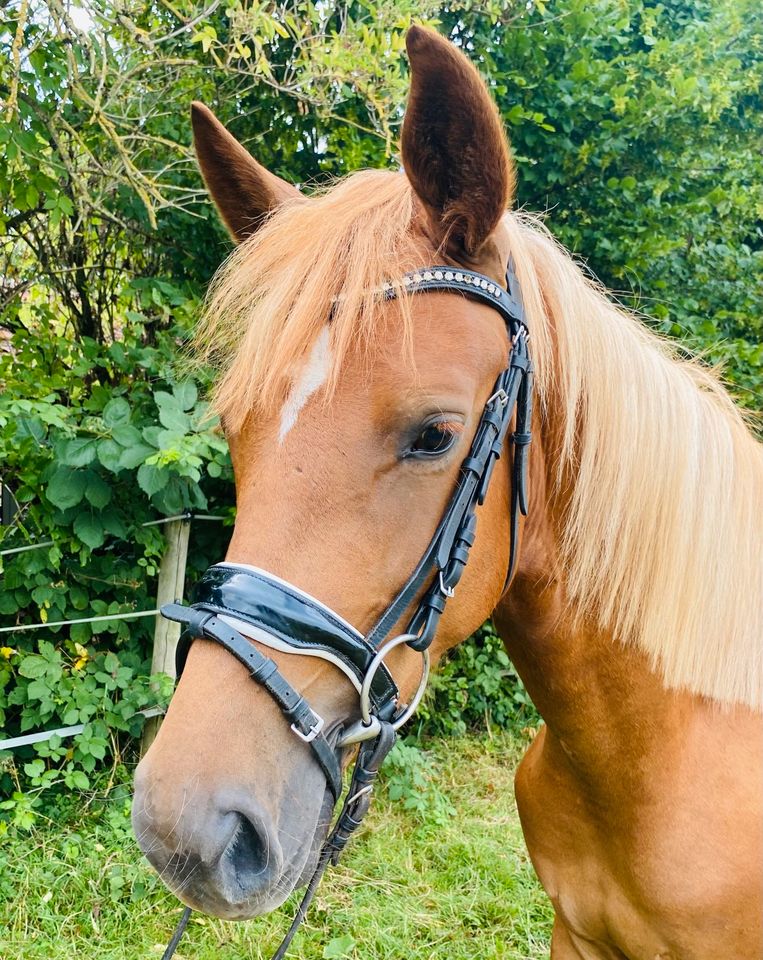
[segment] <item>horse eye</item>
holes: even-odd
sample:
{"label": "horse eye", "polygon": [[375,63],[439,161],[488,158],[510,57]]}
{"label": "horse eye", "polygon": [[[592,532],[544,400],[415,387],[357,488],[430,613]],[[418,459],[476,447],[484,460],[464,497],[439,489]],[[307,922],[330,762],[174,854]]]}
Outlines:
{"label": "horse eye", "polygon": [[419,456],[436,456],[441,455],[451,448],[456,439],[457,434],[450,424],[443,422],[434,422],[425,426],[421,431],[411,447],[411,454]]}

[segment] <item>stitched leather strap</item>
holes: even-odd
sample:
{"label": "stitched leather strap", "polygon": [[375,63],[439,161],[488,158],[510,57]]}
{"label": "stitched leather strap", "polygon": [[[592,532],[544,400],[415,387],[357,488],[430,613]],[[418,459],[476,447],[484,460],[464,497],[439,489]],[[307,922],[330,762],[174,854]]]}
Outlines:
{"label": "stitched leather strap", "polygon": [[[417,636],[409,645],[416,650],[424,650],[432,641],[446,602],[461,577],[474,536],[475,508],[484,501],[495,463],[502,453],[513,411],[517,408],[516,432],[513,436],[509,533],[510,547],[506,586],[512,577],[517,559],[520,516],[527,513],[527,449],[531,439],[530,428],[532,387],[532,366],[528,351],[524,307],[511,261],[507,273],[508,293],[480,274],[436,266],[407,276],[402,281],[408,291],[441,290],[462,290],[466,295],[490,305],[500,313],[508,327],[512,344],[508,366],[499,376],[480,420],[469,454],[463,463],[456,488],[443,517],[419,562],[396,596],[366,637],[370,645],[378,648],[428,583],[429,587],[421,598],[406,631]],[[397,293],[394,289],[384,291],[389,299]]]}
{"label": "stitched leather strap", "polygon": [[274,661],[260,653],[251,641],[209,612],[176,604],[162,606],[162,615],[171,620],[185,624],[186,629],[178,645],[177,661],[179,665],[178,678],[182,671],[190,644],[197,638],[206,638],[222,646],[244,666],[253,680],[265,688],[278,705],[296,733],[309,745],[324,774],[335,801],[340,796],[342,784],[341,766],[333,749],[320,728],[321,720],[280,672]]}

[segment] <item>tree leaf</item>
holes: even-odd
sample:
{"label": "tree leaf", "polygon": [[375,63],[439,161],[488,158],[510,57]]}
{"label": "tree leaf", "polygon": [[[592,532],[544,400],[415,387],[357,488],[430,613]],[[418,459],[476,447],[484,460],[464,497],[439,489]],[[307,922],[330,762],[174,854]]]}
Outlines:
{"label": "tree leaf", "polygon": [[91,511],[87,510],[78,514],[74,521],[73,528],[75,533],[80,540],[91,549],[95,549],[102,545],[105,539],[104,529],[101,520],[99,516]]}
{"label": "tree leaf", "polygon": [[119,513],[113,506],[110,506],[100,514],[101,520],[105,531],[118,538],[124,538],[127,532],[126,527]]}
{"label": "tree leaf", "polygon": [[118,472],[120,468],[120,459],[124,449],[112,439],[103,439],[98,442],[97,451],[98,459],[104,468],[113,473]]}
{"label": "tree leaf", "polygon": [[179,404],[181,409],[185,411],[191,410],[196,404],[198,397],[198,391],[196,385],[190,381],[177,384],[173,387],[173,393]]}
{"label": "tree leaf", "polygon": [[48,499],[57,507],[61,509],[67,509],[79,504],[85,493],[87,481],[87,472],[75,470],[65,466],[58,466],[47,485],[46,492]]}
{"label": "tree leaf", "polygon": [[31,654],[24,657],[19,665],[18,669],[21,676],[31,679],[35,679],[43,677],[46,673],[48,668],[48,661],[44,658],[36,654]]}
{"label": "tree leaf", "polygon": [[168,429],[177,431],[183,434],[187,433],[191,427],[190,419],[187,414],[176,408],[169,405],[163,405],[159,411],[159,419],[163,426]]}
{"label": "tree leaf", "polygon": [[85,494],[87,500],[94,506],[98,508],[103,508],[110,502],[112,494],[110,486],[98,475],[91,472],[90,476],[88,479]]}
{"label": "tree leaf", "polygon": [[[154,501],[158,509],[167,515],[172,515],[180,513],[185,509],[187,505],[185,497],[185,487],[181,479],[175,475],[170,475],[169,481],[163,489],[157,493]],[[163,476],[168,477],[167,472]]]}
{"label": "tree leaf", "polygon": [[72,467],[81,467],[86,466],[94,460],[96,455],[96,441],[91,438],[75,438],[63,441],[56,445],[56,453],[63,464]]}
{"label": "tree leaf", "polygon": [[140,431],[131,425],[118,425],[112,429],[112,436],[114,440],[124,448],[132,447],[140,443],[141,439]]}
{"label": "tree leaf", "polygon": [[134,446],[128,447],[122,451],[119,462],[120,467],[126,469],[133,469],[143,463],[146,458],[156,452],[154,449],[144,444],[139,443]]}
{"label": "tree leaf", "polygon": [[109,401],[103,409],[102,417],[106,426],[113,427],[129,423],[130,417],[130,406],[124,398],[116,397]]}
{"label": "tree leaf", "polygon": [[162,470],[153,465],[143,463],[139,468],[137,476],[139,487],[150,497],[157,493],[165,487],[169,479],[169,475],[168,471]]}

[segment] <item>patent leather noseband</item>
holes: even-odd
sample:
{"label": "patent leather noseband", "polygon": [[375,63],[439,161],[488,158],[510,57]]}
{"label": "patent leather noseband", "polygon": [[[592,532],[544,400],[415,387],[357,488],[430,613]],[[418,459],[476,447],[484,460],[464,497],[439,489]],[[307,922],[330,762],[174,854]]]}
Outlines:
{"label": "patent leather noseband", "polygon": [[[191,607],[173,604],[162,607],[163,616],[186,625],[177,650],[177,676],[181,675],[192,642],[201,637],[219,644],[246,667],[252,679],[265,688],[282,711],[296,736],[310,747],[336,802],[342,790],[341,756],[344,746],[361,743],[350,787],[340,815],[322,849],[317,867],[293,924],[272,960],[282,958],[328,863],[335,860],[366,812],[375,775],[395,739],[395,731],[409,718],[425,689],[429,666],[428,649],[435,636],[439,620],[462,575],[476,532],[476,511],[486,497],[496,461],[504,450],[512,417],[516,411],[515,429],[509,438],[512,449],[508,569],[505,584],[511,580],[517,561],[520,515],[527,515],[527,470],[531,428],[533,371],[528,349],[528,332],[519,286],[510,263],[507,275],[507,290],[479,273],[442,266],[408,273],[396,284],[386,283],[379,295],[392,300],[403,290],[412,293],[431,291],[458,292],[493,307],[506,323],[510,344],[507,365],[498,377],[487,400],[449,503],[417,565],[372,629],[365,636],[323,603],[270,573],[244,564],[221,563],[209,568],[197,586]],[[272,649],[325,659],[343,672],[358,691],[360,717],[346,718],[345,725],[326,731],[324,720],[285,679],[273,660],[261,653],[252,640]],[[411,704],[400,704],[398,687],[383,661],[392,648],[404,644],[423,654],[422,680]],[[171,957],[190,911],[186,912],[162,960]],[[390,638],[393,629],[412,607],[413,612],[404,633]]]}

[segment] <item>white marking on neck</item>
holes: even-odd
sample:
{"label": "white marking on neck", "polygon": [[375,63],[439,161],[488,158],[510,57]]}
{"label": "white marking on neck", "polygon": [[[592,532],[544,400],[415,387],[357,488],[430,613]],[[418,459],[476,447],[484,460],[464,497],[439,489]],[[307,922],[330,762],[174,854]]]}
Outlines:
{"label": "white marking on neck", "polygon": [[327,325],[320,333],[313,346],[304,369],[299,380],[294,385],[282,409],[279,433],[279,444],[283,443],[286,437],[297,421],[299,414],[309,399],[325,382],[328,376],[332,357],[329,338],[329,329]]}

